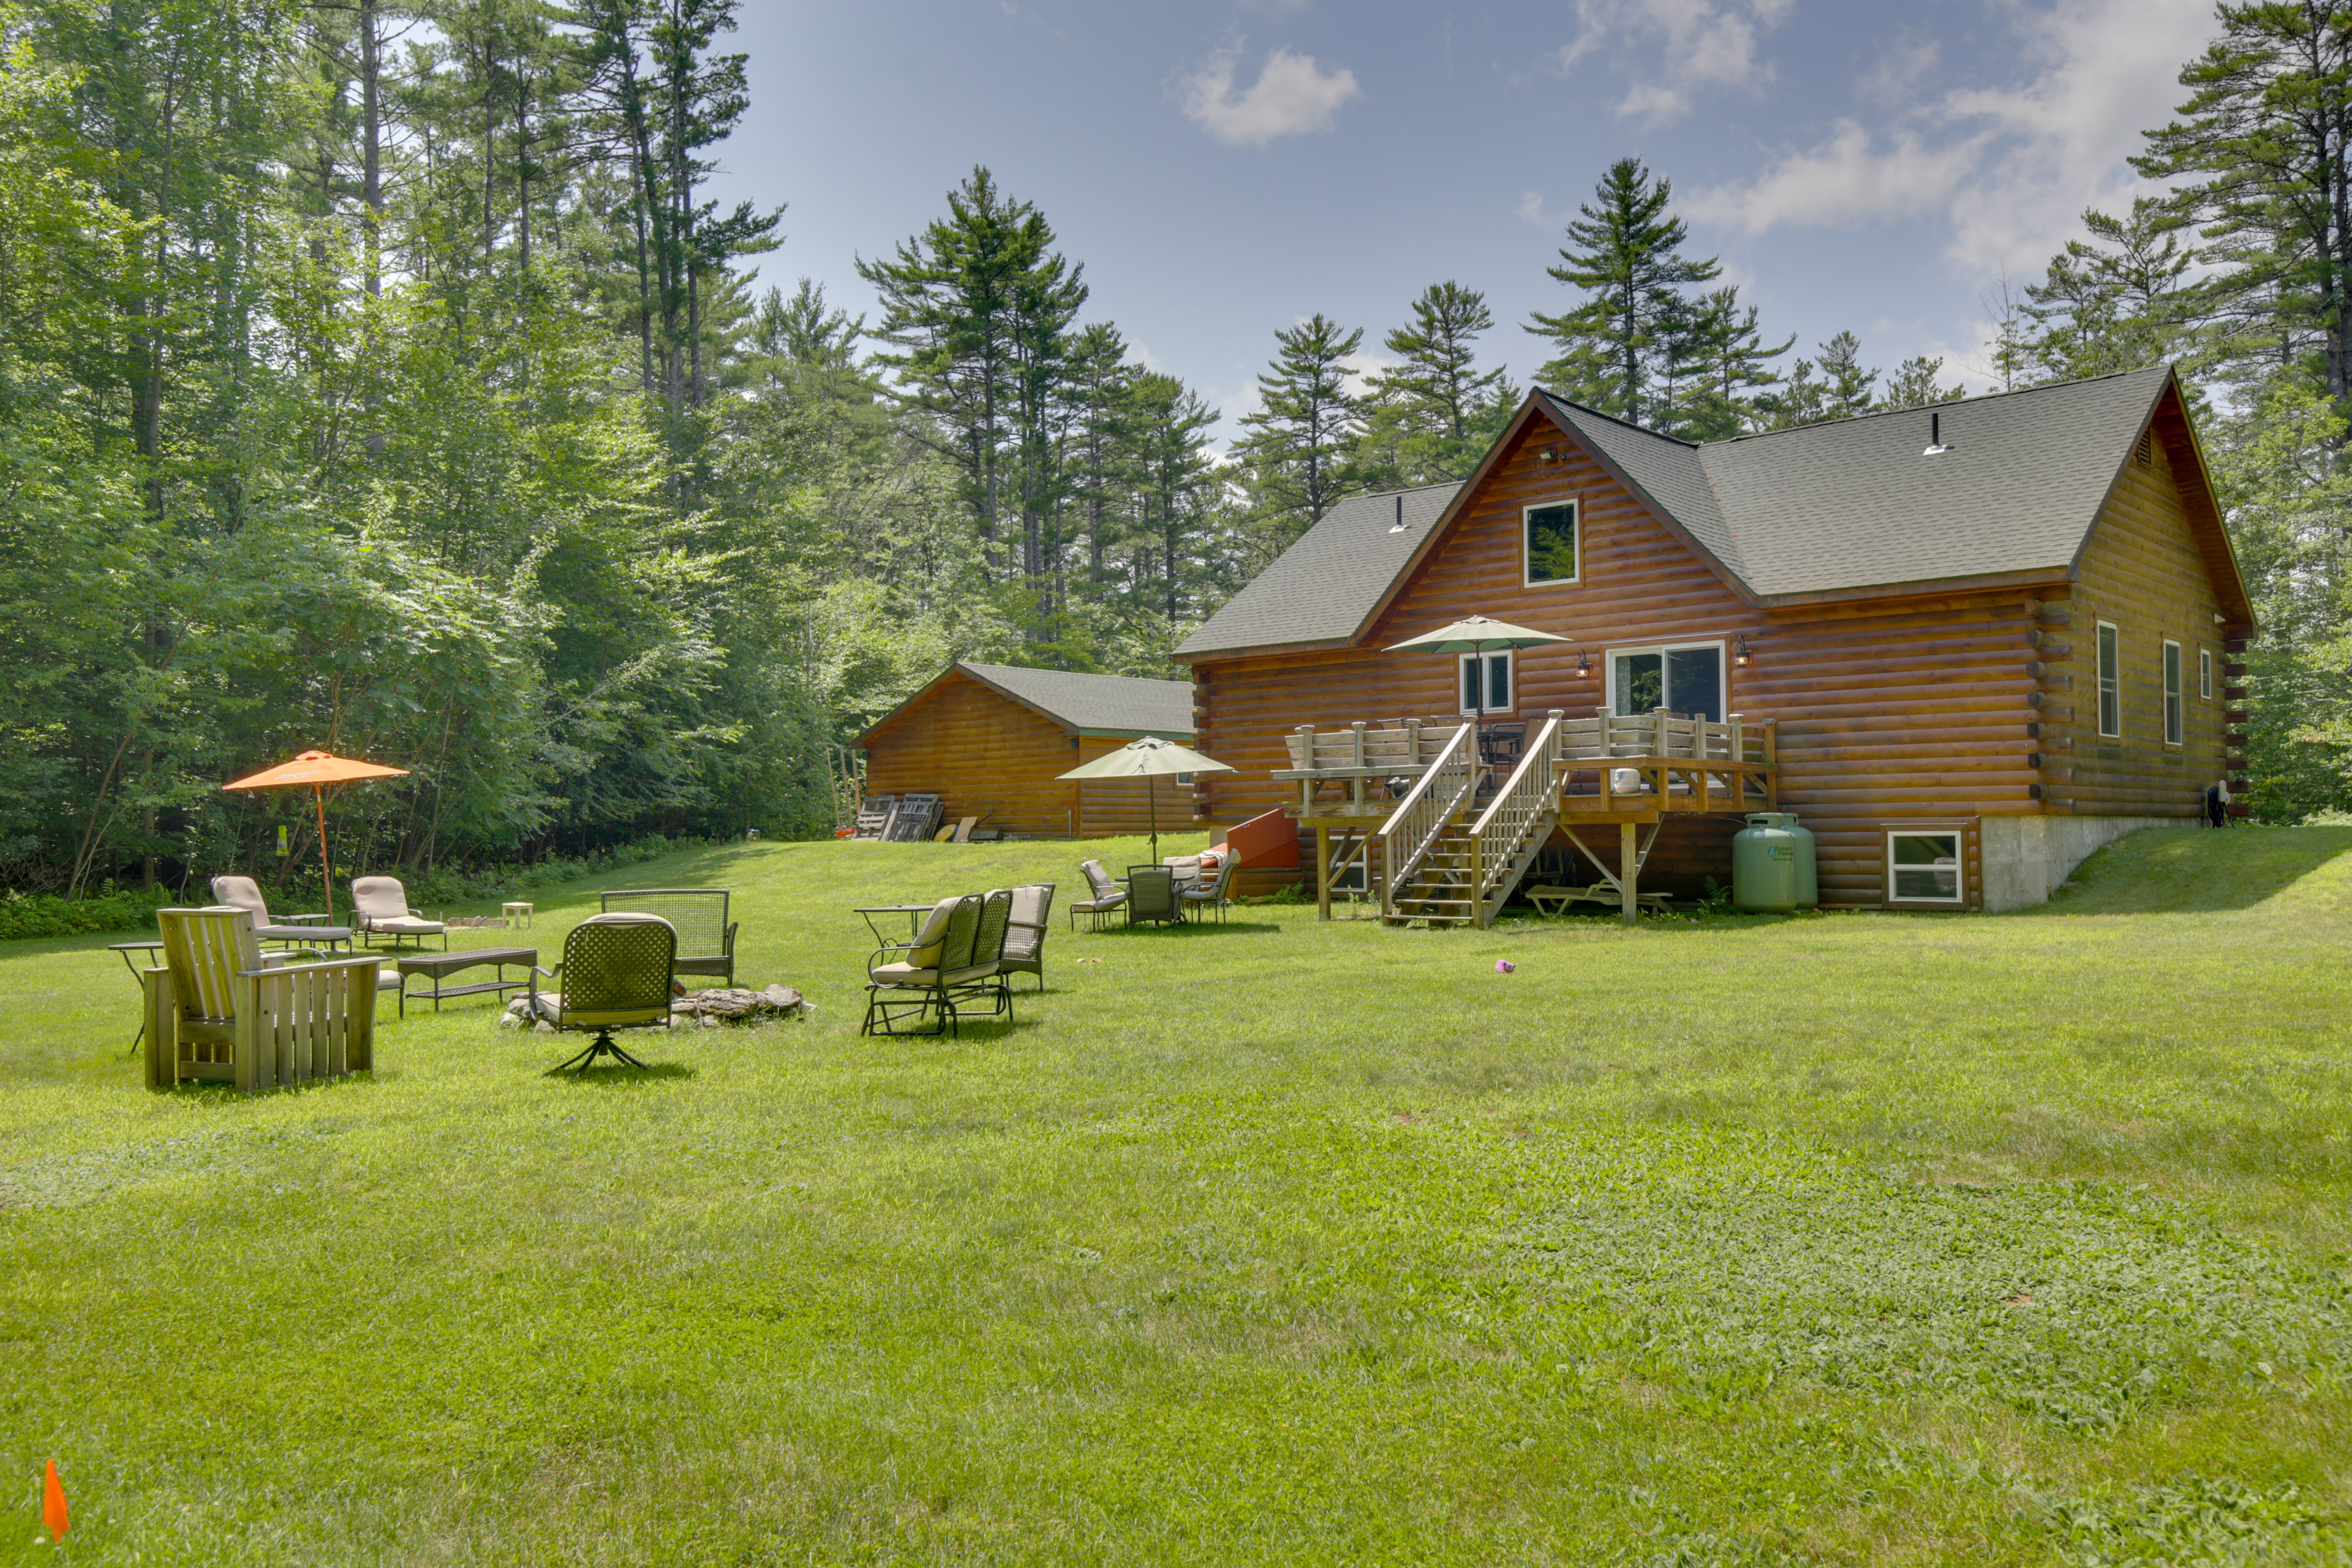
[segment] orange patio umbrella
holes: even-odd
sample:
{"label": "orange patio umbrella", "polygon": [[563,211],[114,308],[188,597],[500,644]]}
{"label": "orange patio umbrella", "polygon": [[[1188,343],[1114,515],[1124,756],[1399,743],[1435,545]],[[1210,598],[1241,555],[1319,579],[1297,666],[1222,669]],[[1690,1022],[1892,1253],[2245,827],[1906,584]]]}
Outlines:
{"label": "orange patio umbrella", "polygon": [[320,751],[308,751],[289,762],[222,785],[225,791],[308,785],[313,788],[317,809],[322,873],[329,923],[333,920],[331,874],[328,853],[322,795],[324,784],[363,779],[408,775],[410,770],[340,757]]}

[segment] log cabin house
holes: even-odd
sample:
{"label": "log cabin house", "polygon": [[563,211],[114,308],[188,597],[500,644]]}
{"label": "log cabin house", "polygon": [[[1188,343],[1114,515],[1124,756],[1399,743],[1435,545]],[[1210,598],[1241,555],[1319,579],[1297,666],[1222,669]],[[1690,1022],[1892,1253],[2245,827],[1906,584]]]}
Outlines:
{"label": "log cabin house", "polygon": [[[2209,790],[2242,766],[2242,653],[2252,616],[2177,378],[2164,366],[1698,445],[1649,432],[1537,390],[1466,481],[1350,499],[1332,510],[1175,651],[1192,671],[1196,745],[1242,771],[1201,782],[1201,820],[1224,825],[1281,805],[1315,837],[1318,890],[1351,861],[1381,892],[1386,917],[1488,921],[1538,861],[1574,867],[1633,916],[1637,877],[1682,897],[1730,879],[1729,840],[1750,810],[1789,810],[1817,836],[1821,899],[1828,906],[2000,910],[2039,902],[2098,845],[2142,826],[2204,821]],[[1476,656],[1384,653],[1382,648],[1475,613],[1563,637],[1561,644]],[[1525,726],[1497,757],[1461,721],[1483,704]]]}
{"label": "log cabin house", "polygon": [[[980,817],[982,829],[1024,837],[1093,837],[1145,833],[1151,805],[1143,781],[1063,781],[1057,775],[1144,735],[1192,742],[1192,693],[1189,683],[958,661],[866,731],[855,743],[865,754],[865,794],[869,797],[920,793],[940,795],[945,821]],[[1158,780],[1156,808],[1161,830],[1191,823],[1197,810],[1189,778]]]}

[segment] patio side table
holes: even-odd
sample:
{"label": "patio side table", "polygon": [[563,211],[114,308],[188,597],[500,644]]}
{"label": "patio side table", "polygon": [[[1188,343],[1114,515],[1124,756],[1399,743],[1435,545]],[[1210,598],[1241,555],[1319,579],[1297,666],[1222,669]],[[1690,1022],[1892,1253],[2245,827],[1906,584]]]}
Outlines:
{"label": "patio side table", "polygon": [[508,929],[528,929],[531,928],[534,905],[529,901],[509,901],[501,904],[501,914]]}

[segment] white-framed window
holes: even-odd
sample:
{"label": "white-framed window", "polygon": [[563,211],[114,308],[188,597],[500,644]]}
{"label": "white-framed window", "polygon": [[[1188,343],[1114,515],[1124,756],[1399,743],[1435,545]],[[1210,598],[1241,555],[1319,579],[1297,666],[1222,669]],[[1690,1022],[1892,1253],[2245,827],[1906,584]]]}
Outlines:
{"label": "white-framed window", "polygon": [[1698,715],[1720,722],[1726,712],[1725,643],[1710,642],[1607,650],[1607,700],[1613,712],[1628,716],[1646,714],[1662,706],[1677,714]]}
{"label": "white-framed window", "polygon": [[1523,509],[1523,584],[1529,586],[1573,584],[1580,579],[1580,554],[1579,532],[1579,505],[1574,500],[1531,504]]}
{"label": "white-framed window", "polygon": [[2162,641],[2162,662],[2164,701],[2164,736],[2166,744],[2178,746],[2183,743],[2185,724],[2182,651],[2180,643],[2168,639]]}
{"label": "white-framed window", "polygon": [[1965,898],[1965,870],[1962,856],[1963,832],[1957,828],[1930,830],[1889,830],[1886,835],[1886,882],[1888,901],[1961,904]]}
{"label": "white-framed window", "polygon": [[1478,654],[1460,655],[1458,686],[1463,714],[1506,712],[1514,710],[1513,655],[1509,649]]}
{"label": "white-framed window", "polygon": [[2213,665],[2211,649],[2200,647],[2199,651],[2199,686],[2200,700],[2210,701],[2213,694],[2212,670]]}
{"label": "white-framed window", "polygon": [[2104,737],[2119,737],[2121,733],[2120,696],[2120,634],[2113,623],[2096,622],[2097,695],[2098,733]]}

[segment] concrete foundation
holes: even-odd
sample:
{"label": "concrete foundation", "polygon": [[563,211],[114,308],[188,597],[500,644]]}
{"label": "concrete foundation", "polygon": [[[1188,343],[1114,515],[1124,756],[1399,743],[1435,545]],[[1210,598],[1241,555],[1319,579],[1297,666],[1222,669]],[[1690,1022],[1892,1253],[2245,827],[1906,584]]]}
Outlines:
{"label": "concrete foundation", "polygon": [[1980,821],[1983,908],[1990,912],[2043,903],[2089,854],[2116,838],[2145,827],[2197,826],[2194,818],[2108,816],[1986,816]]}

